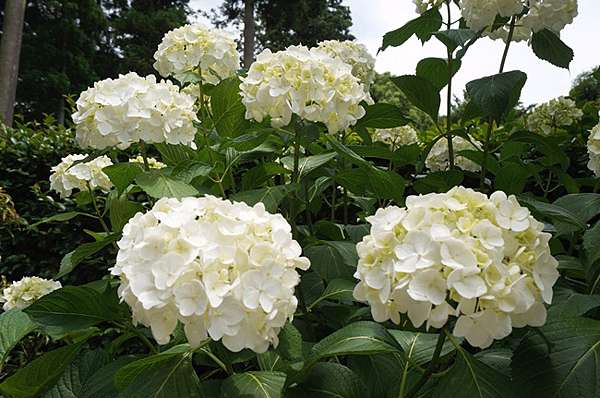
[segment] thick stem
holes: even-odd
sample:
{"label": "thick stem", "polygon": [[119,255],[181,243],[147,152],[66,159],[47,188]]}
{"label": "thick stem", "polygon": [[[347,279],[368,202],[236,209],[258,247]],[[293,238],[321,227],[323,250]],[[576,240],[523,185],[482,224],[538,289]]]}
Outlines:
{"label": "thick stem", "polygon": [[440,329],[437,342],[433,356],[426,370],[422,376],[419,380],[411,389],[406,396],[409,398],[416,397],[419,391],[427,382],[435,371],[437,367],[438,363],[446,337],[446,333],[445,328]]}
{"label": "thick stem", "polygon": [[510,22],[509,32],[501,61],[500,67],[499,69],[499,73],[503,73],[508,53],[510,46],[514,33],[516,21],[516,16],[513,16]]}
{"label": "thick stem", "polygon": [[[447,110],[446,133],[447,138],[448,142],[448,154],[449,168],[454,170],[454,156],[453,139],[451,129],[452,125],[451,118],[451,111],[452,89],[452,79],[453,75],[452,71],[453,57],[452,52],[448,47],[447,52],[447,68],[448,74],[447,97]],[[447,0],[446,2],[448,22],[447,23],[447,29],[450,30],[451,26],[451,0]]]}

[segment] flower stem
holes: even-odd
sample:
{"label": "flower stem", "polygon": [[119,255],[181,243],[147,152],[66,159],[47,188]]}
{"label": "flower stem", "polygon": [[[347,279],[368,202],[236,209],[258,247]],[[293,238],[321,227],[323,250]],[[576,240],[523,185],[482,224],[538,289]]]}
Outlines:
{"label": "flower stem", "polygon": [[144,164],[144,167],[146,171],[150,171],[150,168],[147,157],[147,153],[145,143],[143,140],[140,140],[139,144],[140,148],[140,152],[141,152]]}
{"label": "flower stem", "polygon": [[446,331],[443,327],[440,331],[433,356],[426,370],[416,384],[409,391],[406,396],[409,398],[416,397],[420,389],[425,385],[432,375],[436,369],[439,361],[446,336]]}
{"label": "flower stem", "polygon": [[516,22],[516,16],[513,16],[510,22],[509,32],[501,61],[500,67],[499,69],[499,73],[503,73],[508,53],[512,39],[514,35],[515,26]]}

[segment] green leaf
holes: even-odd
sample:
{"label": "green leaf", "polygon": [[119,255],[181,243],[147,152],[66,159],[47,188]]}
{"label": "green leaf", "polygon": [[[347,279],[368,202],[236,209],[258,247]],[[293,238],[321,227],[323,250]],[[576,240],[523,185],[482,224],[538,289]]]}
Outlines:
{"label": "green leaf", "polygon": [[469,96],[477,106],[485,115],[493,118],[499,120],[510,110],[516,105],[520,97],[521,91],[527,79],[527,75],[523,72],[519,71],[509,71],[475,80],[467,83],[466,90]]}
{"label": "green leaf", "polygon": [[397,87],[402,91],[413,105],[426,113],[430,116],[434,122],[437,121],[440,104],[440,94],[438,89],[428,80],[422,77],[413,75],[402,75],[391,79]]}
{"label": "green leaf", "polygon": [[144,172],[143,166],[138,163],[130,162],[124,162],[111,165],[106,167],[102,170],[109,178],[119,193],[124,192],[127,187],[133,182],[138,175]]}
{"label": "green leaf", "polygon": [[[353,280],[353,275],[356,270],[356,263],[349,252],[344,251],[344,245],[336,245],[331,242],[323,242],[323,244],[311,246],[305,249],[304,254],[311,260],[311,268],[317,272],[324,280],[329,281],[340,278],[343,279]],[[351,242],[342,242],[352,244]]]}
{"label": "green leaf", "polygon": [[521,396],[540,397],[565,397],[594,398],[600,396],[600,372],[598,366],[598,358],[600,354],[600,321],[576,317],[563,319],[546,324],[541,330],[547,342],[538,334],[528,334],[515,351],[512,363],[512,372],[517,388],[522,392]]}
{"label": "green leaf", "polygon": [[[327,163],[338,156],[336,152],[332,152],[330,153],[326,153],[305,157],[300,158],[298,164],[298,178],[299,180],[304,176],[315,170],[319,167]],[[284,166],[289,170],[293,170],[293,164],[294,162],[293,157],[289,156],[282,159],[281,160]]]}
{"label": "green leaf", "polygon": [[60,268],[55,278],[56,279],[63,277],[73,271],[82,261],[98,252],[113,242],[119,239],[120,235],[118,234],[107,235],[104,239],[97,241],[83,244],[74,250],[65,255],[61,261]]}
{"label": "green leaf", "polygon": [[181,144],[174,145],[174,144],[159,143],[157,144],[153,144],[156,149],[160,152],[161,156],[161,160],[165,163],[171,166],[175,166],[182,162],[187,160],[191,160],[196,158],[197,152],[193,149],[188,146]]}
{"label": "green leaf", "polygon": [[118,303],[118,298],[114,290],[108,289],[103,293],[90,287],[78,286],[66,286],[43,297],[24,310],[34,322],[45,327],[50,327],[58,333],[67,333],[72,331],[84,329],[102,322],[121,319],[122,313]]}
{"label": "green leaf", "polygon": [[285,359],[290,360],[297,360],[303,358],[303,342],[302,335],[295,326],[289,322],[284,325],[279,334],[279,344],[276,350],[278,354]]}
{"label": "green leaf", "polygon": [[415,35],[424,42],[430,38],[433,33],[439,30],[442,24],[442,19],[441,15],[437,9],[431,9],[423,14],[419,17],[410,21],[400,28],[393,31],[388,32],[384,35],[382,45],[379,51],[384,51],[388,46],[396,47],[401,45],[408,40],[411,36]]}
{"label": "green leaf", "polygon": [[237,77],[222,80],[211,92],[211,108],[213,115],[214,124],[216,129],[221,136],[228,137],[234,137],[242,134],[243,127],[246,122],[244,115],[245,113],[245,108],[241,101],[239,86],[240,82]]}
{"label": "green leaf", "polygon": [[344,279],[332,279],[327,285],[325,290],[319,298],[310,304],[307,308],[309,310],[315,306],[315,305],[324,300],[334,300],[349,301],[353,300],[353,290],[356,284],[354,282]]}
{"label": "green leaf", "polygon": [[36,325],[32,322],[26,314],[21,311],[16,309],[13,309],[0,314],[0,369],[10,352],[21,339],[31,332],[36,329]]}
{"label": "green leaf", "polygon": [[85,389],[88,382],[98,370],[110,362],[110,356],[104,351],[100,350],[84,352],[78,356],[65,371],[54,385],[43,396],[43,398],[79,398],[88,397],[85,393]]}
{"label": "green leaf", "polygon": [[464,177],[463,173],[459,170],[449,170],[447,171],[442,171],[429,173],[423,178],[416,179],[414,183],[414,188],[418,193],[423,194],[434,192],[445,192],[455,186],[460,184],[463,181]]}
{"label": "green leaf", "polygon": [[138,185],[150,196],[158,199],[163,197],[176,198],[180,198],[198,195],[199,193],[194,187],[183,182],[164,175],[157,171],[151,171],[138,175],[135,180]]}
{"label": "green leaf", "polygon": [[531,45],[534,52],[537,57],[543,60],[545,60],[556,66],[563,68],[568,69],[570,64],[574,57],[574,53],[572,49],[563,42],[557,34],[548,29],[545,29],[538,32],[534,32],[531,39]]}
{"label": "green leaf", "polygon": [[270,177],[276,175],[288,174],[291,172],[278,163],[272,162],[264,163],[259,164],[254,167],[249,169],[243,174],[241,179],[242,183],[242,190],[249,190],[258,187],[268,181]]}
{"label": "green leaf", "polygon": [[[416,71],[416,75],[429,81],[436,88],[440,90],[448,84],[448,64],[446,59],[438,58],[424,58],[417,64]],[[457,73],[461,66],[461,60],[452,60],[451,67],[453,76]]]}
{"label": "green leaf", "polygon": [[365,115],[357,122],[356,127],[357,129],[364,128],[391,128],[405,125],[408,121],[402,114],[401,109],[394,105],[383,103],[378,103],[367,106]]}
{"label": "green leaf", "polygon": [[113,382],[113,379],[116,372],[121,368],[135,360],[135,357],[131,356],[123,356],[111,361],[96,372],[87,380],[83,387],[81,397],[90,398],[100,398],[115,397],[119,394]]}
{"label": "green leaf", "polygon": [[[497,371],[474,357],[462,348],[459,348],[455,363],[449,371],[440,378],[439,382],[433,390],[432,397],[475,398],[506,398],[515,396],[510,379],[505,375]],[[544,395],[531,395],[534,396],[546,396]]]}
{"label": "green leaf", "polygon": [[295,184],[291,184],[287,185],[282,185],[247,191],[237,193],[231,197],[232,200],[244,202],[250,206],[252,206],[259,202],[263,203],[267,211],[274,213],[277,212],[278,207],[281,202],[290,192],[294,191],[299,187]]}
{"label": "green leaf", "polygon": [[600,259],[600,251],[598,246],[600,243],[600,220],[594,226],[585,232],[583,239],[583,247],[585,255],[586,262],[590,268],[594,268],[594,264]]}
{"label": "green leaf", "polygon": [[83,342],[77,344],[69,345],[48,352],[21,368],[15,373],[0,384],[0,392],[14,398],[38,398],[42,392],[56,381],[73,360],[79,351]]}
{"label": "green leaf", "polygon": [[531,210],[551,219],[554,223],[556,228],[562,234],[586,229],[586,224],[582,221],[573,213],[569,210],[560,206],[539,201],[533,199],[525,196],[519,196],[518,200],[522,205],[527,206]]}
{"label": "green leaf", "polygon": [[397,173],[393,171],[383,170],[372,168],[368,170],[368,181],[369,183],[368,188],[377,198],[384,199],[392,199],[398,204],[402,203],[404,196],[404,192],[406,181]]}
{"label": "green leaf", "polygon": [[559,146],[549,142],[548,138],[535,133],[520,131],[510,136],[511,142],[520,143],[526,143],[533,144],[538,151],[546,155],[545,160],[548,164],[546,165],[559,164],[563,167],[566,168],[569,162],[569,159]]}
{"label": "green leaf", "polygon": [[189,184],[197,177],[204,177],[208,176],[214,167],[205,163],[199,161],[191,160],[187,160],[179,163],[173,170],[172,177]]}
{"label": "green leaf", "polygon": [[584,316],[589,311],[600,306],[600,295],[588,294],[581,294],[569,289],[558,287],[553,290],[555,290],[551,306],[548,311],[548,318],[552,320],[558,320],[571,317]]}
{"label": "green leaf", "polygon": [[403,361],[401,355],[389,354],[377,354],[366,356],[353,356],[348,359],[348,366],[360,379],[370,392],[370,396],[374,398],[398,398],[401,379]]}
{"label": "green leaf", "polygon": [[595,217],[600,214],[600,194],[594,193],[580,193],[578,194],[568,194],[557,199],[554,204],[569,210],[579,219],[587,223]]}
{"label": "green leaf", "polygon": [[283,391],[287,374],[280,372],[255,371],[235,374],[224,380],[221,389],[222,398],[280,398],[284,396]]}
{"label": "green leaf", "polygon": [[61,222],[70,220],[80,215],[94,218],[96,217],[86,213],[80,212],[72,211],[70,212],[60,213],[47,218],[45,218],[35,223],[30,225],[30,227],[35,227],[42,224],[52,222]]}
{"label": "green leaf", "polygon": [[122,231],[124,226],[136,213],[144,210],[144,207],[139,203],[128,200],[126,194],[119,195],[116,191],[110,191],[108,204],[110,221],[113,231],[118,232]]}
{"label": "green leaf", "polygon": [[317,363],[311,370],[307,378],[300,386],[290,390],[286,396],[292,398],[363,398],[368,396],[368,390],[359,377],[353,371],[342,365],[335,363]]}
{"label": "green leaf", "polygon": [[346,146],[337,141],[334,137],[327,135],[326,137],[328,141],[332,146],[334,150],[357,166],[362,167],[371,168],[374,166],[356,153]]}
{"label": "green leaf", "polygon": [[452,29],[448,30],[443,30],[435,33],[436,38],[440,41],[452,52],[459,47],[464,48],[466,44],[476,36],[476,32],[469,29]]}
{"label": "green leaf", "polygon": [[521,164],[512,162],[504,162],[495,174],[495,189],[504,191],[507,194],[518,194],[522,192],[530,175],[529,169]]}
{"label": "green leaf", "polygon": [[[412,363],[421,366],[426,364],[431,361],[434,353],[438,338],[438,334],[415,332],[396,330],[388,330],[389,332],[401,346],[405,354],[405,358]],[[446,340],[442,349],[441,356],[444,356],[455,350],[455,348],[451,341]]]}

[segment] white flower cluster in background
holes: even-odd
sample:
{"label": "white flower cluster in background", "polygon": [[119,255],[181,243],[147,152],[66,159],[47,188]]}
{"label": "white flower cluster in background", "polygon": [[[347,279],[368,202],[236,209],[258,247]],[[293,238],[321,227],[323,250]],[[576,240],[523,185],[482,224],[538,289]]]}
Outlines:
{"label": "white flower cluster in background", "polygon": [[416,11],[418,14],[422,14],[431,8],[436,7],[443,3],[445,1],[443,0],[413,0],[414,3],[416,7]]}
{"label": "white flower cluster in background", "polygon": [[[148,165],[150,169],[161,169],[167,167],[167,165],[159,161],[152,157],[147,157],[147,159]],[[143,165],[144,165],[144,161],[143,157],[140,155],[135,158],[128,159],[130,163],[137,163]]]}
{"label": "white flower cluster in background", "polygon": [[580,120],[584,113],[578,108],[573,100],[564,97],[560,97],[537,106],[527,118],[527,126],[530,131],[547,136],[552,135],[559,127],[567,127]]}
{"label": "white flower cluster in background", "polygon": [[163,77],[172,76],[181,81],[185,79],[185,73],[194,73],[200,76],[203,82],[216,85],[222,80],[234,76],[240,67],[240,58],[234,36],[220,29],[206,27],[199,23],[195,23],[176,28],[166,33],[154,55],[155,62],[153,66]]}
{"label": "white flower cluster in background", "polygon": [[286,50],[273,53],[268,49],[260,53],[250,68],[247,77],[243,78],[240,87],[243,102],[246,108],[246,118],[260,122],[269,115],[273,127],[282,127],[289,124],[294,114],[305,120],[325,123],[330,133],[336,133],[353,125],[365,114],[365,109],[359,104],[368,98],[359,79],[352,75],[352,67],[340,59],[331,57],[323,51],[316,48],[309,49],[303,46],[290,46]]}
{"label": "white flower cluster in background", "polygon": [[188,95],[180,93],[178,87],[168,81],[157,82],[154,76],[141,77],[132,72],[115,79],[107,79],[97,82],[81,94],[77,102],[77,110],[72,116],[76,129],[76,139],[81,146],[101,149],[112,146],[117,146],[122,149],[127,148],[130,144],[142,140],[149,143],[167,143],[192,145],[196,130],[193,124],[197,119],[194,106],[195,99]]}
{"label": "white flower cluster in background", "polygon": [[558,33],[567,25],[573,22],[574,18],[578,15],[578,4],[577,0],[529,0],[529,12],[521,19],[521,24],[533,32],[537,32],[544,29],[548,29],[556,33]]}
{"label": "white flower cluster in background", "polygon": [[375,129],[372,135],[372,140],[384,143],[388,145],[393,149],[397,149],[399,146],[403,146],[415,144],[419,142],[416,130],[412,126],[407,125],[398,127],[386,129]]}
{"label": "white flower cluster in background", "polygon": [[600,122],[594,127],[592,128],[587,144],[589,158],[588,167],[591,171],[593,171],[596,177],[600,177]]}
{"label": "white flower cluster in background", "polygon": [[86,159],[89,155],[79,154],[73,154],[62,158],[61,163],[51,168],[52,173],[49,178],[50,182],[50,188],[60,194],[61,198],[69,197],[74,189],[82,191],[87,191],[88,183],[91,189],[100,189],[104,191],[109,191],[113,185],[108,177],[102,170],[104,168],[113,164],[111,160],[107,156],[103,155],[87,162],[81,162],[74,165],[75,162]]}
{"label": "white flower cluster in background", "polygon": [[[459,136],[454,136],[452,140],[453,145],[454,159],[455,165],[463,170],[468,171],[476,172],[480,170],[480,166],[476,163],[458,154],[458,152],[465,150],[476,150],[481,149],[481,144],[476,140],[471,137],[473,143]],[[449,157],[448,140],[444,137],[436,142],[431,149],[426,159],[425,163],[428,169],[432,171],[443,171],[449,169]]]}
{"label": "white flower cluster in background", "polygon": [[465,20],[467,25],[474,31],[479,31],[493,24],[494,21],[497,15],[504,17],[510,17],[521,12],[523,9],[523,0],[461,0],[461,6],[462,16]]}
{"label": "white flower cluster in background", "polygon": [[3,302],[3,308],[5,312],[11,309],[23,309],[31,305],[37,300],[53,291],[62,288],[61,283],[57,281],[44,279],[36,276],[31,277],[24,277],[20,280],[15,282],[3,289],[3,293],[0,302]]}
{"label": "white flower cluster in background", "polygon": [[370,87],[374,80],[375,76],[375,59],[368,51],[365,45],[349,40],[345,41],[329,40],[318,43],[318,48],[326,52],[331,56],[338,58],[352,67],[352,74],[362,82],[364,89],[370,100]]}
{"label": "white flower cluster in background", "polygon": [[300,280],[296,268],[306,270],[310,265],[309,259],[301,257],[301,247],[292,237],[290,224],[279,214],[269,214],[261,202],[252,207],[240,202],[232,202],[211,196],[198,198],[161,199],[145,214],[137,213],[124,228],[115,267],[110,271],[122,279],[118,294],[131,307],[134,321],[150,327],[158,344],[167,344],[179,320],[184,326],[184,332],[190,344],[196,346],[209,336],[215,341],[220,339],[229,350],[238,352],[246,347],[260,353],[266,351],[270,344],[278,345],[278,332],[293,315],[298,304],[293,290]]}
{"label": "white flower cluster in background", "polygon": [[355,277],[360,280],[354,291],[355,299],[369,303],[374,321],[383,322],[389,319],[396,323],[400,323],[400,314],[407,314],[413,325],[440,328],[446,324],[450,316],[458,317],[453,332],[456,336],[465,337],[471,345],[483,348],[488,347],[493,341],[508,336],[513,327],[540,326],[545,323],[546,315],[545,303],[550,304],[553,296],[552,289],[559,275],[557,270],[558,262],[551,254],[549,246],[550,234],[542,232],[543,224],[533,218],[527,208],[521,206],[514,196],[508,196],[500,191],[488,197],[471,189],[456,187],[446,193],[407,197],[405,209],[393,206],[377,210],[375,215],[367,218],[372,230],[357,246],[359,261]]}

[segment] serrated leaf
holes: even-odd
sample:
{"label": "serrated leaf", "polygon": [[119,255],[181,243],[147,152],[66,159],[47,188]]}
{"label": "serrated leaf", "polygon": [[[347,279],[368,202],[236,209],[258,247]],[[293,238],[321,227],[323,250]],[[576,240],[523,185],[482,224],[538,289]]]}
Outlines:
{"label": "serrated leaf", "polygon": [[149,195],[154,198],[159,199],[164,197],[175,198],[180,198],[199,195],[199,193],[193,186],[167,176],[156,171],[151,171],[138,175],[135,180],[138,185]]}
{"label": "serrated leaf", "polygon": [[3,364],[10,352],[21,339],[31,332],[36,329],[37,326],[32,322],[26,314],[21,311],[16,309],[13,309],[0,314],[0,368]]}
{"label": "serrated leaf", "polygon": [[442,19],[441,15],[437,9],[431,9],[423,14],[419,17],[408,22],[400,28],[393,31],[388,32],[384,35],[382,45],[379,51],[384,51],[388,46],[396,47],[401,45],[414,35],[415,35],[424,42],[429,39],[433,33],[439,30],[442,24]]}
{"label": "serrated leaf", "polygon": [[234,137],[242,134],[243,127],[246,122],[244,115],[245,113],[245,108],[241,101],[239,86],[240,82],[236,76],[228,79],[223,80],[215,87],[211,93],[211,107],[215,127],[219,134],[224,137]]}
{"label": "serrated leaf", "polygon": [[572,49],[563,42],[557,34],[548,29],[544,29],[533,33],[531,40],[531,46],[536,56],[541,59],[547,61],[556,66],[563,68],[568,69],[570,64],[574,57],[574,53]]}
{"label": "serrated leaf", "polygon": [[65,255],[61,261],[59,271],[55,277],[55,279],[61,278],[74,270],[82,261],[98,252],[113,242],[119,239],[120,234],[111,234],[98,241],[80,245],[79,247]]}
{"label": "serrated leaf", "polygon": [[466,44],[476,36],[476,32],[469,29],[450,29],[448,30],[443,30],[435,33],[436,38],[439,40],[452,52],[458,47],[462,47],[464,48]]}
{"label": "serrated leaf", "polygon": [[412,104],[429,115],[434,122],[437,121],[440,104],[440,94],[438,89],[427,79],[414,75],[405,75],[392,78],[393,83],[401,90]]}
{"label": "serrated leaf", "polygon": [[254,371],[235,374],[224,380],[221,386],[221,390],[222,398],[237,398],[241,397],[254,398],[280,398],[284,396],[283,391],[287,374],[280,372]]}
{"label": "serrated leaf", "polygon": [[354,272],[356,271],[356,264],[350,254],[346,252],[340,253],[339,248],[329,242],[325,242],[322,244],[308,247],[304,251],[304,255],[310,259],[311,263],[311,268],[317,272],[324,280],[329,281],[338,278],[352,280]]}
{"label": "serrated leaf", "polygon": [[297,184],[291,184],[287,185],[283,185],[271,187],[267,187],[259,189],[241,192],[231,196],[232,200],[244,202],[250,206],[252,206],[259,202],[263,203],[266,210],[273,213],[277,211],[278,207],[281,202],[290,192],[294,191],[298,188]]}
{"label": "serrated leaf", "polygon": [[144,207],[139,203],[128,200],[126,194],[119,195],[117,191],[112,191],[109,195],[108,205],[110,222],[113,231],[118,232],[122,231],[123,227],[129,220],[132,217],[138,212],[143,211]]}
{"label": "serrated leaf", "polygon": [[475,80],[467,83],[466,90],[470,97],[485,116],[488,116],[496,120],[500,120],[504,115],[516,105],[520,97],[521,91],[527,79],[527,75],[523,72],[519,71],[509,71]]}
{"label": "serrated leaf", "polygon": [[286,360],[297,360],[302,358],[303,354],[303,341],[302,336],[298,329],[289,322],[284,325],[279,334],[279,344],[277,347],[277,353]]}
{"label": "serrated leaf", "polygon": [[143,166],[138,163],[130,162],[124,162],[111,165],[106,167],[102,170],[108,177],[119,193],[124,192],[127,187],[133,182],[138,175],[144,172]]}
{"label": "serrated leaf", "polygon": [[357,129],[364,128],[391,128],[401,126],[407,124],[408,120],[402,115],[401,109],[394,105],[383,103],[377,103],[372,105],[367,106],[365,115],[357,122],[356,127]]}
{"label": "serrated leaf", "polygon": [[158,143],[152,145],[160,152],[161,156],[161,160],[168,165],[175,166],[182,162],[187,160],[191,160],[196,158],[196,151],[190,147],[182,144],[176,144]]}

